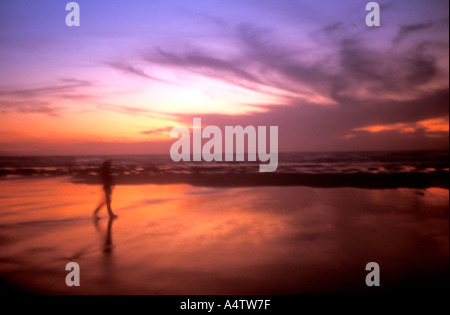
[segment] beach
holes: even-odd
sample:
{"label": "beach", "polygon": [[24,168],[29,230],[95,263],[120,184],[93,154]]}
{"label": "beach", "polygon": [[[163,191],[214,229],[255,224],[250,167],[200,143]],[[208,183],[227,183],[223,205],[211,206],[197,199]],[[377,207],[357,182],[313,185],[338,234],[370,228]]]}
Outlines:
{"label": "beach", "polygon": [[[298,300],[308,301],[315,312],[323,313],[328,305],[336,313],[340,303],[347,314],[351,305],[361,314],[375,306],[397,313],[380,299],[378,292],[416,310],[417,301],[425,304],[427,314],[441,307],[439,293],[449,295],[449,191],[450,187],[449,114],[449,1],[219,1],[17,1],[0,1],[0,293],[7,294],[92,295],[151,295],[140,310],[186,311],[239,311],[251,308],[251,301],[270,301],[258,310],[281,314],[302,314],[309,308]],[[315,300],[309,297],[315,294],[337,294],[336,301]],[[343,298],[344,293],[356,293],[359,297]],[[361,294],[371,301],[360,301]],[[126,312],[133,313],[131,303]]]}
{"label": "beach", "polygon": [[[280,294],[370,292],[376,288],[383,292],[428,291],[448,287],[449,241],[449,189],[431,185],[415,188],[404,187],[377,189],[349,187],[315,187],[311,185],[199,185],[184,183],[136,183],[116,184],[112,194],[112,208],[119,218],[109,221],[106,209],[101,210],[99,222],[92,219],[92,212],[102,198],[101,185],[79,181],[67,176],[51,177],[27,177],[0,180],[0,274],[3,291],[58,294]],[[378,262],[381,272],[381,286],[377,288],[365,286],[366,268],[368,262]],[[67,287],[65,281],[67,263],[74,261],[80,265],[80,287]]]}

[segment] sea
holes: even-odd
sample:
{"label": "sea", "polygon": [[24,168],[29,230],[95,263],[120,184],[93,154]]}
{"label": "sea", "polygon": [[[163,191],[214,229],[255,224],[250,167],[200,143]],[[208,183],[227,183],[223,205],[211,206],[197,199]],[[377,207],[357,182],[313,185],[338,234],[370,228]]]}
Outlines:
{"label": "sea", "polygon": [[[258,173],[260,164],[265,162],[234,161],[230,162],[221,161],[204,162],[187,161],[173,162],[168,154],[156,154],[152,155],[119,155],[51,156],[0,156],[0,178],[14,178],[21,177],[95,174],[103,161],[111,159],[113,175],[195,174],[217,174],[238,173],[243,174]],[[359,152],[309,152],[279,153],[277,173],[320,174],[340,174],[363,173],[381,174],[404,173],[430,173],[438,171],[449,171],[449,151],[442,150],[440,151],[381,151]]]}

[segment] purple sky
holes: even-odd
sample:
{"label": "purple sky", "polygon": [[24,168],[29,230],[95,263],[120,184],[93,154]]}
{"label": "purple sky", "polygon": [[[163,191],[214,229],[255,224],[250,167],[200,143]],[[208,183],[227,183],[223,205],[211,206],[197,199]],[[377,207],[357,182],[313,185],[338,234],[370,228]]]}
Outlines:
{"label": "purple sky", "polygon": [[365,24],[365,1],[228,0],[224,1],[77,1],[81,9],[81,27],[65,26],[65,1],[4,0],[0,5],[0,154],[168,153],[173,140],[169,138],[170,128],[179,125],[190,126],[193,117],[201,117],[203,125],[267,125],[279,125],[279,149],[285,151],[385,150],[410,149],[448,149],[449,85],[449,34],[448,1],[378,1],[381,7],[381,27],[368,28]]}

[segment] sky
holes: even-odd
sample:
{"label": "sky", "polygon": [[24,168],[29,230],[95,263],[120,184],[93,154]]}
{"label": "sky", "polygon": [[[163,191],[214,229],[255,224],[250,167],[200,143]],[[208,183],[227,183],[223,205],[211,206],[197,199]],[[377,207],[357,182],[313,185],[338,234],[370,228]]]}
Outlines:
{"label": "sky", "polygon": [[149,1],[79,0],[80,26],[68,27],[65,22],[67,1],[33,0],[2,0],[0,4],[0,155],[133,154],[151,153],[168,154],[171,146],[170,130],[177,125],[191,127],[194,116],[202,118],[202,126],[278,126],[279,151],[290,152],[315,151],[418,150],[449,149],[449,3],[445,0],[409,0],[379,1],[381,26],[369,28],[365,23],[367,1],[239,0],[155,0]]}

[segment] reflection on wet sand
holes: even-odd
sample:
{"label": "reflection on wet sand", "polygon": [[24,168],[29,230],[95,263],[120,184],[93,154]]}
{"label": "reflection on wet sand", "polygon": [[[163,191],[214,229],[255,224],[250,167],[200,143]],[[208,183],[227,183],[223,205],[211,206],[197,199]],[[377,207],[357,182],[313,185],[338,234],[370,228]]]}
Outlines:
{"label": "reflection on wet sand", "polygon": [[[116,187],[115,209],[122,215],[119,220],[101,220],[92,224],[90,210],[98,195],[95,186],[76,185],[51,179],[36,183],[24,181],[1,183],[0,214],[0,274],[24,288],[41,293],[90,293],[197,294],[269,294],[365,291],[365,264],[370,261],[377,261],[382,269],[383,290],[417,289],[438,284],[439,279],[448,279],[449,247],[448,232],[448,190],[433,188],[424,190],[410,189],[391,189],[377,190],[346,188],[330,189],[303,187],[264,187],[223,189],[194,187],[187,185],[131,185]],[[64,265],[72,257],[81,266],[82,284],[77,290],[64,285]]]}
{"label": "reflection on wet sand", "polygon": [[107,223],[106,230],[101,227],[101,220],[95,219],[93,221],[95,229],[99,233],[101,241],[101,247],[102,257],[99,257],[99,267],[102,271],[102,273],[97,280],[104,284],[105,287],[115,286],[117,283],[115,273],[118,271],[115,269],[115,265],[113,253],[113,247],[112,230],[113,222],[117,219],[114,217],[110,217]]}
{"label": "reflection on wet sand", "polygon": [[108,221],[107,227],[106,231],[102,231],[100,227],[99,220],[95,219],[93,221],[94,225],[96,229],[103,237],[104,234],[104,239],[102,247],[102,252],[108,255],[112,253],[113,246],[112,243],[112,226],[113,222],[115,219],[114,217],[110,217]]}

